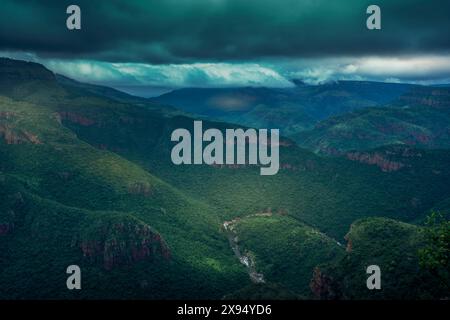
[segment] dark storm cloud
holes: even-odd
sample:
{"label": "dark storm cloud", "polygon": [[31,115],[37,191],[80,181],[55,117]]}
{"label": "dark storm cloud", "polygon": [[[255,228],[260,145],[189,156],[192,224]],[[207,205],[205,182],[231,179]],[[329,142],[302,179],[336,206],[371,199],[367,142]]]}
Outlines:
{"label": "dark storm cloud", "polygon": [[[274,57],[298,58],[305,57],[413,54],[447,54],[450,50],[450,1],[388,0],[379,1],[351,0],[340,1],[312,0],[170,0],[124,1],[109,0],[83,1],[23,1],[2,0],[0,7],[0,51],[28,51],[37,53],[40,57],[59,58],[78,58],[119,62],[172,63],[189,63],[203,61],[221,61],[262,59]],[[367,5],[376,3],[382,8],[382,31],[369,31],[365,27]],[[65,26],[66,9],[69,4],[78,4],[82,11],[82,31],[68,31]]]}

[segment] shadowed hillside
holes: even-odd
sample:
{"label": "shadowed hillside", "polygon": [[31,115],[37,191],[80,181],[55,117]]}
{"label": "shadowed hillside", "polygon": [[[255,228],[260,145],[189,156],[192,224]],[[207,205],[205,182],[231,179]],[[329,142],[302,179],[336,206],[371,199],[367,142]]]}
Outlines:
{"label": "shadowed hillside", "polygon": [[187,112],[211,119],[235,123],[246,126],[261,128],[279,128],[284,135],[289,136],[312,128],[319,121],[334,115],[338,115],[354,110],[383,105],[394,100],[414,86],[406,84],[397,84],[370,82],[342,81],[318,85],[307,85],[300,81],[293,80],[293,88],[234,88],[210,89],[204,88],[180,89],[151,99],[157,102],[176,106]]}
{"label": "shadowed hillside", "polygon": [[313,130],[298,134],[293,137],[300,145],[318,152],[330,154],[338,154],[351,150],[364,150],[394,144],[404,145],[414,147],[438,149],[448,149],[450,145],[450,88],[416,87],[393,102],[391,106],[379,108],[368,108],[328,119],[318,123]]}
{"label": "shadowed hillside", "polygon": [[[444,150],[421,150],[399,147],[385,147],[370,151],[374,156],[358,154],[339,158],[324,157],[298,147],[291,139],[281,138],[281,170],[276,176],[260,176],[258,167],[246,165],[230,166],[175,166],[170,159],[171,143],[170,135],[177,127],[192,130],[194,118],[177,113],[174,109],[136,99],[112,90],[55,78],[52,72],[39,65],[9,60],[0,60],[0,256],[0,297],[6,298],[219,298],[232,295],[275,294],[282,296],[309,297],[316,292],[309,287],[315,266],[329,263],[341,273],[347,267],[340,263],[345,255],[340,244],[354,220],[381,216],[402,221],[394,224],[421,223],[430,209],[445,205],[450,196],[448,189],[450,153]],[[230,245],[230,236],[223,223],[236,219],[237,246],[254,258],[257,273],[263,273],[268,282],[266,286],[254,286],[246,266],[238,258]],[[86,284],[80,293],[65,290],[65,268],[72,264],[80,264]],[[204,127],[223,130],[237,126],[221,122],[204,121]],[[351,286],[352,293],[341,297],[365,297],[355,285],[344,279],[337,285]],[[411,293],[414,298],[426,294],[441,297],[441,291],[427,288]],[[402,297],[408,286],[401,286],[381,297]],[[379,245],[378,256],[387,257],[393,254],[389,245]],[[415,256],[419,241],[402,249],[405,255]],[[415,260],[406,259],[406,268],[415,268]],[[364,263],[365,259],[356,257],[354,265]]]}

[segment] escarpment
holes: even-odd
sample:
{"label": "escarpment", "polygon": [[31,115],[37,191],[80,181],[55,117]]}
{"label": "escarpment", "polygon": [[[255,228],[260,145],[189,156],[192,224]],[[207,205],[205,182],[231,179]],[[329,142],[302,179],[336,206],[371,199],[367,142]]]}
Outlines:
{"label": "escarpment", "polygon": [[137,220],[131,218],[111,223],[102,223],[90,229],[88,234],[82,236],[79,242],[79,246],[84,257],[92,262],[101,263],[105,270],[110,270],[116,267],[127,265],[131,265],[140,261],[155,259],[169,260],[171,256],[170,250],[161,235],[155,231],[149,226]]}

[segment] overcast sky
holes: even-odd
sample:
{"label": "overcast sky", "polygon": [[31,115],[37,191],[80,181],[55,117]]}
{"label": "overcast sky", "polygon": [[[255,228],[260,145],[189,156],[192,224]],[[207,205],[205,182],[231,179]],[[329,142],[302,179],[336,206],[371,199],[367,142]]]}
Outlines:
{"label": "overcast sky", "polygon": [[[388,0],[345,0],[340,1],[320,0],[156,0],[136,1],[98,0],[94,1],[2,0],[0,4],[0,55],[41,62],[54,71],[82,81],[117,86],[203,87],[220,86],[266,86],[283,87],[292,85],[290,79],[297,78],[312,83],[343,79],[428,83],[450,83],[450,1]],[[80,5],[82,14],[82,31],[69,31],[66,27],[66,7],[71,4]],[[366,27],[366,7],[371,4],[380,5],[382,14],[382,30],[369,31]]]}

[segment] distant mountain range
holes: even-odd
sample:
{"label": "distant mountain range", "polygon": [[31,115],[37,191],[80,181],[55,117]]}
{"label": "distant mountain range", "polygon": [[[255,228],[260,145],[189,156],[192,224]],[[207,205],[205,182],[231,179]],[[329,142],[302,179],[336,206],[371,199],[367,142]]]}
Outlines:
{"label": "distant mountain range", "polygon": [[430,148],[448,148],[450,144],[450,100],[448,88],[444,85],[430,87],[406,84],[348,81],[342,81],[320,85],[307,85],[299,81],[294,81],[297,87],[283,89],[261,88],[203,89],[188,89],[176,90],[151,100],[157,103],[163,103],[176,106],[189,113],[198,115],[207,119],[213,119],[258,128],[279,128],[284,135],[290,137],[300,145],[313,151],[336,155],[351,150],[363,150],[395,144],[400,144]]}
{"label": "distant mountain range", "polygon": [[[343,82],[321,86],[298,86],[292,89],[185,89],[151,100],[134,97],[110,88],[85,84],[55,74],[38,64],[0,58],[0,284],[0,299],[82,299],[120,298],[125,299],[250,299],[256,297],[294,299],[439,299],[448,297],[447,287],[419,265],[418,251],[427,245],[425,219],[432,209],[450,214],[450,150],[441,147],[441,139],[420,150],[420,144],[406,143],[391,145],[392,134],[385,130],[384,142],[377,144],[368,139],[349,136],[361,150],[336,142],[337,156],[317,154],[323,141],[329,141],[328,130],[324,129],[317,146],[313,140],[315,132],[327,123],[380,109],[387,114],[412,110],[432,110],[420,114],[441,126],[436,112],[446,113],[448,88],[433,89],[394,84]],[[298,146],[292,138],[281,137],[280,172],[274,176],[260,176],[257,167],[247,165],[225,166],[175,166],[170,160],[170,133],[177,128],[193,129],[193,112],[205,118],[203,126],[224,129],[257,122],[261,125],[289,123],[286,133],[292,137],[311,127],[309,150]],[[379,264],[383,271],[384,290],[376,292],[364,290],[367,264]],[[66,267],[74,263],[82,268],[83,290],[74,292],[66,289]],[[234,117],[233,124],[226,123],[227,117]],[[184,98],[191,104],[177,105]]]}
{"label": "distant mountain range", "polygon": [[351,150],[362,150],[396,144],[426,148],[437,148],[446,149],[450,148],[450,88],[420,87],[414,87],[387,106],[363,109],[327,119],[317,124],[313,130],[296,134],[291,137],[302,146],[313,150],[330,154],[336,154]]}
{"label": "distant mountain range", "polygon": [[293,135],[313,128],[316,123],[329,117],[369,107],[381,106],[391,102],[415,86],[407,84],[403,84],[357,81],[342,81],[318,85],[307,85],[295,80],[296,87],[279,89],[269,88],[258,88],[186,89],[176,90],[150,100],[160,103],[173,105],[187,112],[211,119],[240,124],[251,127],[272,128],[279,128],[285,136]]}

